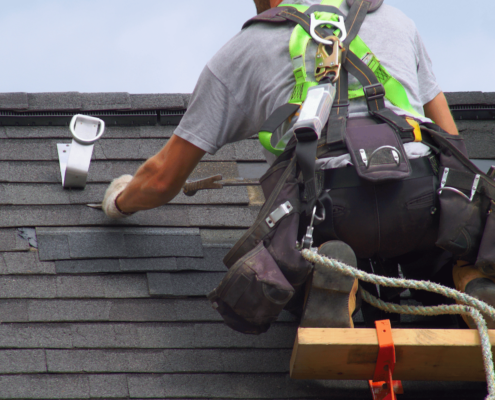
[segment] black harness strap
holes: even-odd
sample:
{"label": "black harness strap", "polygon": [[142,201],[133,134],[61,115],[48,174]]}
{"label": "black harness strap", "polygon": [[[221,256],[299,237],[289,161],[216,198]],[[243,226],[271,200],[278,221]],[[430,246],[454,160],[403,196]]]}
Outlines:
{"label": "black harness strap", "polygon": [[[346,71],[342,71],[336,84],[337,95],[334,101],[330,116],[328,121],[326,137],[327,144],[333,150],[346,150],[345,141],[349,103],[348,94],[348,75]],[[345,22],[348,36],[343,43],[344,49],[348,49],[349,43],[356,37],[369,9],[370,3],[366,1],[354,3]],[[342,58],[342,62],[345,66],[348,51],[343,51]]]}
{"label": "black harness strap", "polygon": [[361,27],[368,12],[369,8],[371,4],[367,1],[359,1],[354,3],[350,10],[345,22],[347,33],[347,38],[343,42],[346,48],[348,47],[351,42],[355,39]]}
{"label": "black harness strap", "polygon": [[286,103],[275,110],[271,115],[264,123],[259,131],[266,131],[272,133],[278,128],[292,115],[298,110],[300,106],[298,104]]}

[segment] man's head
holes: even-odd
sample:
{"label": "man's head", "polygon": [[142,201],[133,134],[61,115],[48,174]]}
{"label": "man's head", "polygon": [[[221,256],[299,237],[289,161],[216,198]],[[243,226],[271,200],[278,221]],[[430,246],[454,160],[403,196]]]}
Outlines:
{"label": "man's head", "polygon": [[278,5],[283,1],[281,0],[254,0],[257,9],[257,13],[259,14],[269,9]]}

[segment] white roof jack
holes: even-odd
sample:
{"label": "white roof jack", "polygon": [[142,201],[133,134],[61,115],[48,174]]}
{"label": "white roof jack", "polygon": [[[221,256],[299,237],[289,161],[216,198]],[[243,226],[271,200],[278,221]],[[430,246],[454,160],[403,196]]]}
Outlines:
{"label": "white roof jack", "polygon": [[93,151],[94,143],[100,139],[104,133],[105,125],[104,121],[98,118],[79,114],[75,114],[70,123],[70,129],[73,139],[71,144],[59,143],[57,145],[61,174],[63,188],[85,188],[89,168]]}

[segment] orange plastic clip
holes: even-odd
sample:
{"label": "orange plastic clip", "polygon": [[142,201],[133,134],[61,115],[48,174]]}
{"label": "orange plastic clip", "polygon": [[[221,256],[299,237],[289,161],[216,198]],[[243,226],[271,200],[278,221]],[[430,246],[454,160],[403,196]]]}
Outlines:
{"label": "orange plastic clip", "polygon": [[401,381],[394,381],[392,378],[396,360],[395,355],[395,347],[393,341],[391,325],[389,320],[384,320],[380,321],[375,321],[379,346],[379,352],[373,380],[368,381],[373,395],[373,400],[396,400],[396,394],[403,394],[403,389]]}

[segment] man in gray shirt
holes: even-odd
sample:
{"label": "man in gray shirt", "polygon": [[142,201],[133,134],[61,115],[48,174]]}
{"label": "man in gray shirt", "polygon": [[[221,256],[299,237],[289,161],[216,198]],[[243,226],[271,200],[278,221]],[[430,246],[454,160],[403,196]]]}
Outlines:
{"label": "man in gray shirt", "polygon": [[[165,147],[141,166],[133,177],[128,175],[115,179],[107,191],[103,205],[105,213],[112,218],[122,218],[138,211],[150,209],[166,204],[179,193],[185,182],[205,153],[213,154],[226,144],[248,138],[257,133],[266,119],[280,106],[287,103],[296,84],[288,46],[294,24],[253,24],[236,35],[208,62],[199,79],[184,117]],[[402,83],[412,107],[424,122],[434,122],[450,134],[457,135],[457,130],[444,95],[436,82],[431,63],[414,23],[399,10],[385,4],[375,12],[367,16],[359,32],[360,36],[392,76]],[[319,0],[254,0],[259,13],[280,4],[296,3],[306,5],[320,4]],[[362,100],[351,100],[349,111],[350,117],[368,115],[366,102]],[[312,42],[307,49],[307,70],[312,72],[317,46]],[[402,116],[408,114],[386,100],[386,106]],[[349,8],[344,0],[340,10],[348,14]],[[358,85],[357,81],[350,79],[350,89]],[[272,163],[275,156],[267,153],[267,160]],[[280,136],[275,134],[272,143],[276,143]]]}
{"label": "man in gray shirt", "polygon": [[[187,178],[205,153],[213,154],[224,145],[253,136],[275,109],[287,102],[295,85],[295,81],[288,46],[293,25],[274,26],[267,24],[254,24],[236,35],[208,62],[199,79],[184,117],[166,146],[139,168],[132,180],[128,176],[115,184],[114,203],[107,201],[105,212],[112,218],[122,217],[129,213],[153,208],[166,204],[179,193]],[[412,106],[426,121],[433,120],[450,134],[458,134],[444,95],[437,84],[431,68],[431,62],[413,22],[397,9],[385,4],[366,18],[359,34],[387,69],[405,88]],[[317,4],[316,0],[255,0],[258,11],[284,3]],[[353,100],[350,106],[350,117],[368,114],[365,101]],[[315,58],[316,46],[308,49],[307,61]],[[386,106],[401,114],[407,114],[386,101]],[[345,0],[341,7],[344,12],[349,12]]]}

